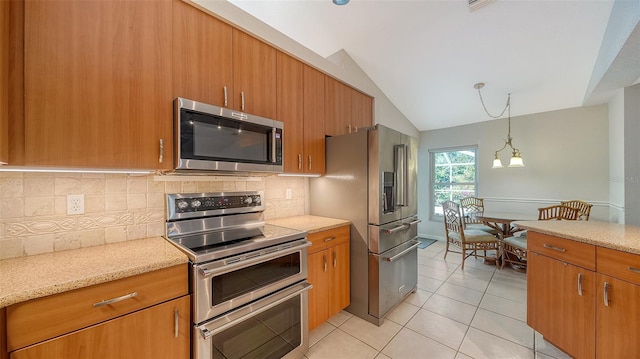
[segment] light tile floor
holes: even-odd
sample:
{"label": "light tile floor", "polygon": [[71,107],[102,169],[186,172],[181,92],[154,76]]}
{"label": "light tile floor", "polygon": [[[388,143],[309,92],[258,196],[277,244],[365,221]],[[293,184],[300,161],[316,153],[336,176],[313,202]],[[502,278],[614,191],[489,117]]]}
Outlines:
{"label": "light tile floor", "polygon": [[526,275],[509,269],[497,270],[494,266],[486,265],[479,259],[469,258],[465,263],[465,271],[460,270],[461,259],[459,254],[450,253],[444,261],[444,242],[439,241],[426,248],[418,250],[418,291],[407,298],[388,315],[382,325],[378,327],[345,311],[339,313],[315,329],[310,334],[310,348],[306,355],[308,359],[390,358],[395,359],[426,358],[453,358],[457,359],[480,358],[554,358],[563,359],[569,357],[544,340],[540,334],[534,332],[526,323]]}

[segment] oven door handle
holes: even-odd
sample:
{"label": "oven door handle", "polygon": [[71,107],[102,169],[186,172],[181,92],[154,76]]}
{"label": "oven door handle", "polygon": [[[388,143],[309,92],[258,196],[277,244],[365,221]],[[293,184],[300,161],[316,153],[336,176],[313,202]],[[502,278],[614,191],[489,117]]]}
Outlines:
{"label": "oven door handle", "polygon": [[[240,268],[249,266],[253,264],[276,258],[289,253],[292,253],[312,245],[312,242],[307,241],[302,244],[280,250],[276,250],[252,257],[247,259],[234,262],[210,269],[199,267],[200,274],[205,278],[213,275],[226,273]],[[220,261],[228,261],[228,259]]]}
{"label": "oven door handle", "polygon": [[391,257],[382,257],[382,259],[388,262],[392,262],[396,260],[410,252],[415,249],[420,245],[420,242],[416,240],[417,241],[414,241],[412,246]]}
{"label": "oven door handle", "polygon": [[[303,282],[296,286],[300,288],[291,293],[280,293],[280,298],[266,298],[249,305],[249,307],[259,306],[257,309],[253,310],[247,315],[240,316],[236,319],[229,319],[228,317],[233,315],[234,311],[228,314],[219,319],[202,325],[198,327],[202,338],[206,340],[215,335],[235,325],[239,324],[281,304],[288,300],[297,296],[309,290],[314,287],[309,282]],[[212,329],[207,328],[212,324],[221,320],[227,322],[217,327]],[[245,309],[246,307],[238,308],[238,311]],[[267,304],[264,302],[275,300]],[[260,307],[261,303],[264,305]]]}

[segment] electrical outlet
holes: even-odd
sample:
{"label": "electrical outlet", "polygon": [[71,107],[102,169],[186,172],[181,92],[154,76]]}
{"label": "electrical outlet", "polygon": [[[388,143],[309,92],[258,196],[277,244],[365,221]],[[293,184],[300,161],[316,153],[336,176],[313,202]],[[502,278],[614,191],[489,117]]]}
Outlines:
{"label": "electrical outlet", "polygon": [[292,197],[292,190],[289,188],[287,188],[286,191],[286,199],[291,199]]}
{"label": "electrical outlet", "polygon": [[84,196],[85,195],[82,194],[78,195],[67,195],[67,214],[84,214],[85,212],[84,201]]}

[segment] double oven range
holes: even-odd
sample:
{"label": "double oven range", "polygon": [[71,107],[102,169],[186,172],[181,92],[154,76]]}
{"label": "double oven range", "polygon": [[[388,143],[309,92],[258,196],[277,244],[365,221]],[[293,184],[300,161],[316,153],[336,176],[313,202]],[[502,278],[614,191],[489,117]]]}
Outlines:
{"label": "double oven range", "polygon": [[307,251],[311,243],[306,238],[306,232],[265,224],[264,219],[264,194],[260,192],[221,192],[209,193],[169,194],[167,200],[166,238],[188,255],[190,262],[190,287],[192,294],[192,357],[196,359],[241,358],[300,358],[308,348],[308,290],[312,287],[307,281]]}

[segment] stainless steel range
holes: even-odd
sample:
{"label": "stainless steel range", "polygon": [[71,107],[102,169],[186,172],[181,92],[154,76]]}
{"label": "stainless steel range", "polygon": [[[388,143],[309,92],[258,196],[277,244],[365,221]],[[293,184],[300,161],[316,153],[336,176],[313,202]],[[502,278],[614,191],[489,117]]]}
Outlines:
{"label": "stainless steel range", "polygon": [[197,359],[224,358],[299,358],[308,350],[308,290],[312,287],[307,281],[307,251],[311,243],[306,238],[306,232],[265,224],[264,219],[264,194],[260,192],[220,192],[206,193],[168,194],[166,203],[167,213],[166,238],[187,254],[190,260],[190,287],[192,294],[192,356]]}

